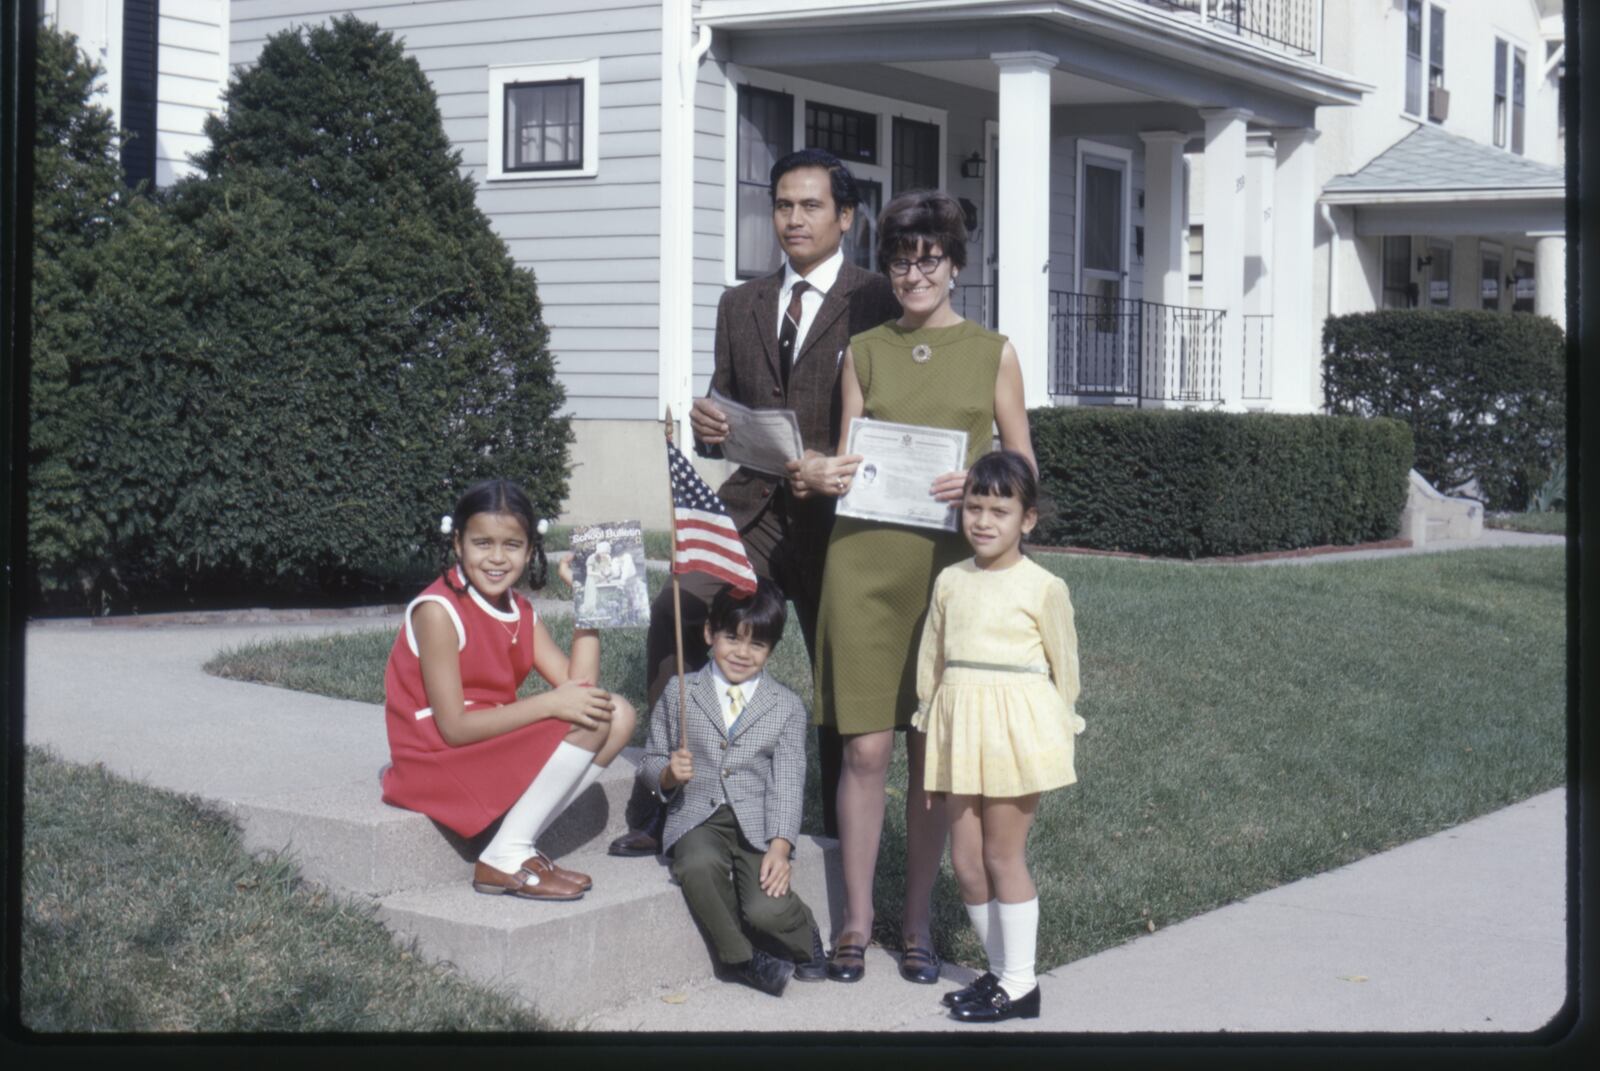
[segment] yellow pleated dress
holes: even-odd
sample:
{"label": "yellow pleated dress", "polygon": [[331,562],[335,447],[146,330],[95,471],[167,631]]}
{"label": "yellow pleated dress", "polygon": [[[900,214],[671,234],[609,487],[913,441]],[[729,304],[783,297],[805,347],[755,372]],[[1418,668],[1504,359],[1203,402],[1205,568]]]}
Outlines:
{"label": "yellow pleated dress", "polygon": [[917,674],[918,709],[911,726],[927,734],[924,787],[928,791],[1006,798],[1041,792],[1075,783],[1074,742],[1086,723],[1074,710],[1080,687],[1077,640],[1069,591],[1061,579],[1025,557],[1004,569],[983,570],[971,558],[944,569],[936,580],[920,643]]}
{"label": "yellow pleated dress", "polygon": [[[828,546],[816,633],[813,721],[847,735],[908,727],[917,704],[915,688],[918,639],[936,575],[971,552],[961,533],[841,517],[835,523]],[[991,449],[996,383],[1005,337],[966,320],[948,327],[908,330],[890,322],[851,338],[852,358],[868,418],[907,424],[967,431],[966,468]],[[919,361],[912,355],[920,344],[930,348],[928,360]]]}

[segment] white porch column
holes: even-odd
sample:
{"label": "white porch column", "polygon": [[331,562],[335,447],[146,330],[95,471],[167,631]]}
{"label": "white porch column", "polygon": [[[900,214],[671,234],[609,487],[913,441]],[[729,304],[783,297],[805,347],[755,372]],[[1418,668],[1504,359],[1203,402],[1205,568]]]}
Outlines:
{"label": "white porch column", "polygon": [[1567,331],[1565,269],[1566,252],[1564,235],[1540,235],[1535,240],[1535,313],[1552,319]]}
{"label": "white porch column", "polygon": [[1314,160],[1314,145],[1319,132],[1311,128],[1276,129],[1276,159],[1274,173],[1274,223],[1269,276],[1273,315],[1274,409],[1291,412],[1312,412],[1320,408],[1320,326],[1314,322],[1313,293],[1316,198]]}
{"label": "white porch column", "polygon": [[1050,404],[1050,367],[1052,356],[1049,308],[1050,77],[1057,58],[1041,51],[992,54],[991,58],[999,69],[999,129],[1003,165],[998,168],[998,327],[1011,341],[1021,361],[1026,405],[1033,408]]}
{"label": "white porch column", "polygon": [[1242,412],[1243,362],[1243,306],[1245,209],[1250,200],[1247,177],[1246,138],[1248,110],[1232,108],[1201,109],[1205,125],[1204,168],[1204,253],[1202,306],[1225,311],[1221,324],[1220,394],[1223,409]]}
{"label": "white porch column", "polygon": [[1145,300],[1168,305],[1186,305],[1187,267],[1184,253],[1185,245],[1186,217],[1184,198],[1183,149],[1189,135],[1174,131],[1149,131],[1139,135],[1145,146],[1145,200],[1144,204],[1145,238]]}

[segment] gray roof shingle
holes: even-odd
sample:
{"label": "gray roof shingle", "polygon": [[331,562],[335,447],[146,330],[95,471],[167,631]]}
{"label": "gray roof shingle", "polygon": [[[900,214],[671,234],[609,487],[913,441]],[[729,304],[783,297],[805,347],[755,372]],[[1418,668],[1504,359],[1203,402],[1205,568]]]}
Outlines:
{"label": "gray roof shingle", "polygon": [[1334,176],[1324,187],[1325,192],[1377,190],[1456,190],[1527,189],[1531,187],[1564,187],[1565,178],[1563,170],[1423,124],[1352,174]]}

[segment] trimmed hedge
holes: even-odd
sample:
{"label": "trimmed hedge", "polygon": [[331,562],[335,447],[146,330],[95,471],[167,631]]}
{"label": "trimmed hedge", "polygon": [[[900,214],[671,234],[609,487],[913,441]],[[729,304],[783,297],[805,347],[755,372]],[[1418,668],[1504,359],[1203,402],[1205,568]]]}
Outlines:
{"label": "trimmed hedge", "polygon": [[1385,416],[1405,421],[1413,430],[1417,471],[1445,492],[1476,479],[1481,498],[1491,510],[1520,510],[1528,505],[1530,494],[1545,481],[1564,448],[1566,417],[1565,337],[1560,327],[1546,317],[1467,310],[1390,310],[1330,317],[1324,327],[1323,385],[1330,414]]}
{"label": "trimmed hedge", "polygon": [[1349,544],[1394,538],[1406,498],[1412,451],[1410,431],[1399,421],[1321,416],[1057,407],[1029,411],[1046,504],[1032,542],[1186,558],[1245,554],[1329,544]]}

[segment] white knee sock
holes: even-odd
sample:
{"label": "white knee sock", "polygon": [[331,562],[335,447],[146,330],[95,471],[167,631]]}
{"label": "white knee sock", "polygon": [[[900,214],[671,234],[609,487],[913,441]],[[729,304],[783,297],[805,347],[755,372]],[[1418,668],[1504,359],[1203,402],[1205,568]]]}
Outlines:
{"label": "white knee sock", "polygon": [[1001,986],[1013,1000],[1023,997],[1036,988],[1037,980],[1034,972],[1039,902],[1037,896],[1027,901],[1012,904],[997,902],[998,925],[1003,953],[1003,970],[997,972]]}
{"label": "white knee sock", "polygon": [[536,832],[557,809],[572,787],[592,763],[593,753],[563,740],[533,781],[505,815],[496,834],[480,855],[479,860],[506,873],[514,873],[532,853]]}
{"label": "white knee sock", "polygon": [[549,814],[536,832],[533,839],[536,844],[547,830],[572,804],[584,791],[598,780],[606,768],[592,762],[583,772],[576,784],[570,789],[566,796]]}
{"label": "white knee sock", "polygon": [[992,899],[986,903],[974,905],[964,905],[977,935],[985,950],[989,973],[999,976],[1003,968],[1003,948],[1000,929],[997,920],[998,900]]}

